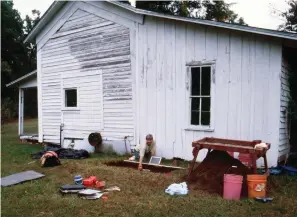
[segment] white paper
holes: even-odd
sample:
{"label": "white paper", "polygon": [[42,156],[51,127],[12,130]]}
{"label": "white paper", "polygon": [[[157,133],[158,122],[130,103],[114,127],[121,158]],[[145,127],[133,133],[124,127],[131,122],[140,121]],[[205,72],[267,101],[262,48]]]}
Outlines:
{"label": "white paper", "polygon": [[86,190],[82,190],[78,192],[78,194],[85,195],[91,195],[102,192],[98,190],[88,189],[84,189]]}
{"label": "white paper", "polygon": [[82,198],[85,199],[98,199],[104,194],[102,193],[96,193],[92,195],[83,196]]}

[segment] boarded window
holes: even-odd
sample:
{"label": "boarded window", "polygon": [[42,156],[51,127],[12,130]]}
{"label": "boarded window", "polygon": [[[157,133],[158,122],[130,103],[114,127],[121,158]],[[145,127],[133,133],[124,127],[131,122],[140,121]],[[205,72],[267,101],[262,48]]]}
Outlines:
{"label": "boarded window", "polygon": [[191,125],[199,125],[208,126],[210,125],[211,109],[211,66],[203,66],[199,67],[192,67],[191,70],[191,92],[190,96],[191,106]]}
{"label": "boarded window", "polygon": [[77,107],[77,89],[66,89],[65,92],[65,107]]}

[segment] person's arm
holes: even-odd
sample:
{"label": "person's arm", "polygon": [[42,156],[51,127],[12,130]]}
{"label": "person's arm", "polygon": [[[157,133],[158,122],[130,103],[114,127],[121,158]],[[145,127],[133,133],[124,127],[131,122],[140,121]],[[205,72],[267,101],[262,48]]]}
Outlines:
{"label": "person's arm", "polygon": [[142,147],[140,150],[140,157],[138,166],[138,170],[142,170],[142,164],[145,150],[146,149]]}
{"label": "person's arm", "polygon": [[138,170],[142,170],[142,166],[143,156],[140,156],[138,168]]}
{"label": "person's arm", "polygon": [[151,156],[155,156],[156,152],[156,146],[155,142],[154,142],[151,152]]}

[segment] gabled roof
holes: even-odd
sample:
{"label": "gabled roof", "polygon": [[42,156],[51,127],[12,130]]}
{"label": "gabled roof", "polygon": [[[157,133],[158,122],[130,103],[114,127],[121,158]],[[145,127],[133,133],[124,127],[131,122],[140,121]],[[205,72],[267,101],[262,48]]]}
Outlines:
{"label": "gabled roof", "polygon": [[54,17],[63,6],[63,5],[67,3],[67,1],[54,1],[51,5],[43,15],[39,21],[25,39],[24,42],[24,43],[33,41],[33,40],[40,31],[51,21],[52,17]]}
{"label": "gabled roof", "polygon": [[31,72],[11,82],[7,84],[6,83],[6,87],[9,87],[14,85],[20,82],[32,77],[37,76],[37,70],[35,70]]}
{"label": "gabled roof", "polygon": [[[211,26],[228,29],[264,35],[281,38],[286,39],[297,40],[297,34],[280,31],[272,30],[261,28],[246,26],[235,24],[206,20],[195,18],[182,17],[178,16],[168,15],[160,13],[139,9],[126,4],[115,1],[106,1],[112,4],[130,11],[130,12],[142,15],[158,17],[168,19],[177,20],[190,23],[194,23],[202,25]],[[24,42],[32,41],[35,38],[39,31],[41,31],[58,11],[62,8],[66,1],[55,1],[46,12],[38,23],[28,35]]]}

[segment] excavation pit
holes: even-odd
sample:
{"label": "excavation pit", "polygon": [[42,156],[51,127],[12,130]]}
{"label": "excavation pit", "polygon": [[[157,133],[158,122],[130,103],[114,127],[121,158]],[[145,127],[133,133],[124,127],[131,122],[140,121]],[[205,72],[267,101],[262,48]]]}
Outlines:
{"label": "excavation pit", "polygon": [[[142,166],[144,170],[149,170],[150,172],[157,173],[167,173],[180,169],[185,169],[181,167],[168,166],[164,165],[154,165],[146,163],[143,163]],[[137,170],[138,168],[138,162],[134,161],[131,161],[126,160],[122,161],[116,161],[106,162],[105,165],[109,166],[122,167],[129,168]]]}

